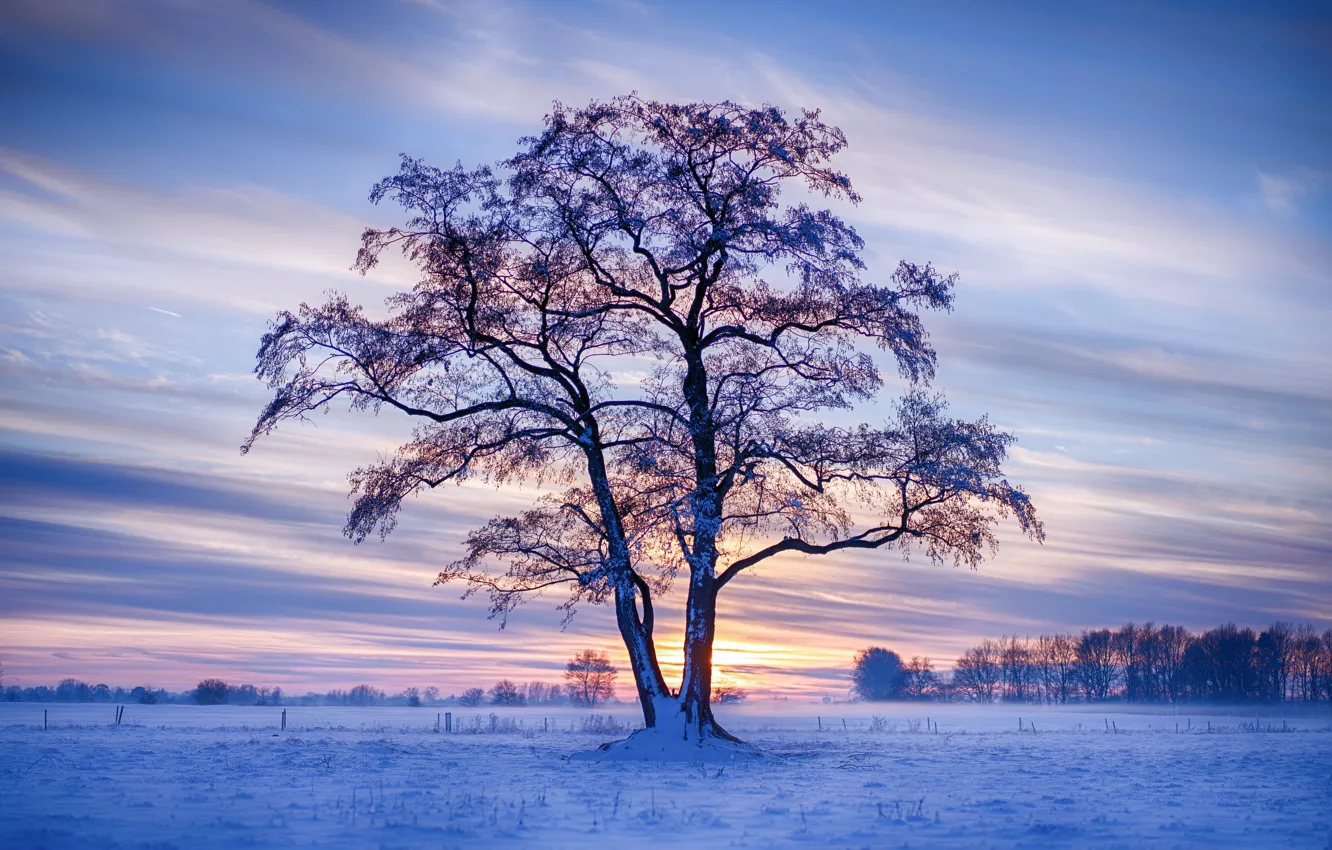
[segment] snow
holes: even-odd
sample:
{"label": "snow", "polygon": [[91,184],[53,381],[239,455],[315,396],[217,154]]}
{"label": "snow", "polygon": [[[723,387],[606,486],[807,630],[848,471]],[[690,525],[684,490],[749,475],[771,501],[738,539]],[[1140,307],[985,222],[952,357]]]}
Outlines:
{"label": "snow", "polygon": [[[123,725],[114,727],[112,705],[0,704],[0,847],[434,847],[1032,847],[1324,847],[1332,836],[1332,714],[1312,713],[1194,708],[1135,712],[1012,706],[754,704],[717,709],[720,723],[762,751],[762,759],[721,764],[571,760],[616,737],[604,731],[636,718],[630,705],[589,720],[587,710],[483,709],[288,707],[288,729],[279,731],[280,708],[127,706]],[[435,733],[435,713],[445,709],[466,732]],[[42,730],[42,709],[48,710],[51,728]]]}

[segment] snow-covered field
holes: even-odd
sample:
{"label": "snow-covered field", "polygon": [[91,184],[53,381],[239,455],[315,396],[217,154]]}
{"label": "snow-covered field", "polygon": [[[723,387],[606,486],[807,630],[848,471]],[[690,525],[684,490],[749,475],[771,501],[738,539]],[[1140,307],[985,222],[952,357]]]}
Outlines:
{"label": "snow-covered field", "polygon": [[[1332,847],[1332,715],[1194,709],[1132,713],[1005,706],[755,704],[718,711],[723,724],[767,753],[761,762],[726,765],[570,762],[569,756],[617,737],[584,710],[506,710],[449,708],[460,731],[435,733],[436,708],[287,708],[288,729],[279,731],[280,709],[129,705],[118,728],[110,706],[41,705],[0,703],[0,848],[429,847],[1047,847]],[[610,712],[620,723],[635,721],[631,705]]]}

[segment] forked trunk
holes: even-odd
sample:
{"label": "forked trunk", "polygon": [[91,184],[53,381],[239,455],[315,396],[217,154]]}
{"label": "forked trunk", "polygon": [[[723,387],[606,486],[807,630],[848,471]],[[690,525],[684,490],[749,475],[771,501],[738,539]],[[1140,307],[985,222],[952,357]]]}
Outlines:
{"label": "forked trunk", "polygon": [[673,696],[668,693],[654,699],[647,697],[640,687],[646,726],[623,740],[606,743],[596,750],[572,755],[576,761],[652,761],[698,763],[731,763],[761,759],[763,754],[725,731],[713,717],[710,703],[712,666],[711,657],[714,629],[715,587],[712,577],[693,577],[691,583],[687,614],[687,631],[685,643],[685,671],[681,691]]}

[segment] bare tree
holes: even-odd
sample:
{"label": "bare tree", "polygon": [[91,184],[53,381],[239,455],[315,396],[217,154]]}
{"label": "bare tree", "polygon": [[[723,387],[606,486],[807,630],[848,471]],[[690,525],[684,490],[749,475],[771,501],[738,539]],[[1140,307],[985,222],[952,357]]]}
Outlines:
{"label": "bare tree", "polygon": [[384,692],[372,686],[365,684],[361,684],[354,687],[347,693],[346,702],[351,705],[360,706],[366,706],[373,705],[382,700],[385,696]]}
{"label": "bare tree", "polygon": [[1260,699],[1272,702],[1281,702],[1285,700],[1290,686],[1290,663],[1294,629],[1289,622],[1276,622],[1258,636],[1256,647],[1256,656],[1255,660],[1258,671],[1258,695]]}
{"label": "bare tree", "polygon": [[[528,595],[564,585],[567,616],[582,602],[613,603],[648,730],[666,722],[693,738],[732,738],[712,719],[710,696],[718,592],[747,570],[780,556],[895,547],[974,568],[996,545],[995,523],[1010,515],[1035,540],[1044,534],[1029,498],[1001,474],[1011,436],[987,423],[949,419],[942,398],[924,391],[936,359],[916,310],[949,308],[955,277],[903,261],[882,285],[862,282],[861,238],[833,212],[779,202],[786,184],[856,203],[849,179],[826,164],[846,143],[843,134],[808,110],[792,120],[773,107],[751,109],[731,103],[672,105],[625,97],[575,110],[556,105],[540,134],[497,168],[439,170],[405,157],[399,173],[375,186],[371,198],[395,200],[411,213],[406,227],[366,231],[355,267],[369,272],[385,250],[400,249],[421,268],[420,284],[389,300],[390,317],[374,320],[338,294],[323,305],[280,314],[259,349],[257,371],[275,391],[244,448],[285,420],[301,419],[341,399],[362,410],[392,409],[422,424],[395,456],[352,474],[356,500],[345,530],[354,540],[391,532],[404,499],[422,489],[467,479],[544,481],[550,494],[523,515],[496,519],[469,535],[465,557],[440,572],[438,582],[465,581],[469,592],[485,592],[500,623]],[[654,601],[682,571],[687,578],[683,678],[674,693],[661,675],[654,640]],[[817,412],[873,399],[885,383],[866,344],[892,353],[907,389],[886,425],[843,428],[822,424]],[[642,382],[616,379],[626,367],[649,373]]]}
{"label": "bare tree", "polygon": [[952,684],[963,696],[977,702],[992,703],[999,692],[1002,679],[1002,652],[999,644],[986,638],[980,645],[967,650],[958,660],[953,675]]}
{"label": "bare tree", "polygon": [[1000,639],[1000,659],[1004,689],[1003,696],[1005,700],[1015,702],[1039,701],[1039,681],[1033,661],[1029,639],[1020,639],[1014,635]]}
{"label": "bare tree", "polygon": [[566,665],[565,677],[570,698],[576,703],[591,706],[611,699],[614,695],[615,683],[618,671],[611,663],[607,653],[586,649],[576,654]]}
{"label": "bare tree", "polygon": [[1076,645],[1072,638],[1067,635],[1042,635],[1037,639],[1036,655],[1039,660],[1043,690],[1047,702],[1062,704],[1068,703],[1076,695]]}
{"label": "bare tree", "polygon": [[1161,678],[1163,685],[1163,698],[1175,703],[1184,699],[1188,690],[1188,681],[1186,663],[1188,650],[1194,639],[1188,630],[1181,626],[1170,626],[1166,625],[1159,630],[1160,654],[1159,661]]}
{"label": "bare tree", "polygon": [[480,688],[473,687],[466,689],[458,699],[459,704],[463,706],[470,707],[480,706],[485,697],[485,692]]}
{"label": "bare tree", "polygon": [[519,690],[516,684],[509,680],[505,679],[496,683],[490,691],[491,703],[496,705],[515,706],[524,705],[524,696]]}
{"label": "bare tree", "polygon": [[1306,702],[1313,702],[1319,700],[1319,665],[1321,646],[1320,637],[1311,624],[1303,624],[1295,629],[1289,641],[1289,657],[1288,664],[1291,680],[1291,699]]}
{"label": "bare tree", "polygon": [[1118,669],[1115,659],[1112,632],[1108,629],[1084,631],[1076,645],[1077,666],[1079,683],[1086,699],[1090,701],[1102,701],[1108,699],[1118,677]]}
{"label": "bare tree", "polygon": [[904,668],[904,676],[902,690],[904,696],[910,699],[923,700],[934,695],[937,684],[937,680],[931,660],[927,657],[917,657],[911,658]]}
{"label": "bare tree", "polygon": [[1322,646],[1317,667],[1320,669],[1319,678],[1323,695],[1332,704],[1332,628],[1323,631],[1321,642]]}
{"label": "bare tree", "polygon": [[746,700],[748,695],[745,689],[733,682],[719,677],[714,684],[711,697],[712,702],[723,705],[740,703]]}

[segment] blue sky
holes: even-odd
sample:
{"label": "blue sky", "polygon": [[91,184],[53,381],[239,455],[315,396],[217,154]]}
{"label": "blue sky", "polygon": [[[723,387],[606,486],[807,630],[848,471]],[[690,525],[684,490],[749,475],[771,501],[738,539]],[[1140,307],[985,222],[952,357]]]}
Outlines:
{"label": "blue sky", "polygon": [[561,634],[553,601],[529,604],[502,633],[484,618],[484,604],[429,584],[470,526],[530,502],[532,492],[472,486],[419,499],[389,542],[354,546],[340,535],[349,470],[394,447],[407,424],[345,413],[285,431],[243,459],[237,450],[266,396],[248,372],[270,315],[336,287],[371,305],[412,282],[411,269],[391,263],[364,280],[348,271],[362,227],[395,223],[393,210],[369,206],[366,192],[406,152],[439,164],[489,162],[510,154],[556,98],[574,104],[636,90],[646,96],[819,107],[851,140],[840,160],[866,201],[844,212],[867,239],[871,271],[889,272],[900,257],[961,272],[956,312],[929,318],[941,363],[937,383],[962,415],[988,414],[1020,439],[1010,469],[1044,511],[1050,540],[1041,548],[1015,537],[976,573],[878,554],[783,562],[728,590],[717,655],[724,672],[754,688],[794,693],[843,693],[851,652],[872,642],[948,662],[975,637],[1155,620],[1201,627],[1232,619],[1260,626],[1278,618],[1332,626],[1332,239],[1332,18],[1312,5],[1009,5],[946,3],[906,9],[883,4],[440,3],[211,3],[14,0],[0,43],[0,536],[0,657],[8,675],[31,683],[65,677],[183,687],[208,674],[288,688],[439,685],[446,693],[499,678],[556,680],[562,660],[582,646],[618,649],[606,612],[585,611]]}

